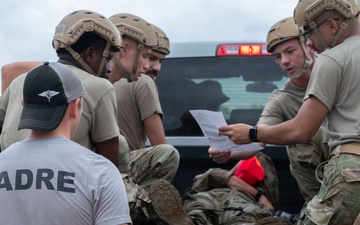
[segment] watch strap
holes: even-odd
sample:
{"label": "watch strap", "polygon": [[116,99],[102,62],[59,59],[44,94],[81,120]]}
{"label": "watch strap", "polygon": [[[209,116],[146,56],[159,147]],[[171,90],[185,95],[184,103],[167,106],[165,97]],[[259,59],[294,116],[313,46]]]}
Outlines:
{"label": "watch strap", "polygon": [[262,188],[258,187],[256,188],[257,190],[257,192],[254,197],[256,201],[258,201],[260,197],[264,194],[264,190]]}

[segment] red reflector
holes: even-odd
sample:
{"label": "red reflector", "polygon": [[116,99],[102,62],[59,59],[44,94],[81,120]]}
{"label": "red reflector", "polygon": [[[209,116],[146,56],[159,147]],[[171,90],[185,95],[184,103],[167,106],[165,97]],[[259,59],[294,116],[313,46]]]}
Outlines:
{"label": "red reflector", "polygon": [[250,56],[257,55],[255,56],[264,55],[272,55],[266,51],[266,45],[264,44],[223,44],[225,45],[220,45],[217,50],[217,55],[220,56]]}

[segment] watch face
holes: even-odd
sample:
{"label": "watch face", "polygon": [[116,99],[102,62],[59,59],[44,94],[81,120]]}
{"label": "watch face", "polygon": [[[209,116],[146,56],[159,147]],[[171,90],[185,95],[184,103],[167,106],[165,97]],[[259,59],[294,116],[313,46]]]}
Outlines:
{"label": "watch face", "polygon": [[250,128],[249,133],[249,137],[252,142],[256,142],[257,141],[256,138],[257,134],[256,136],[257,132],[257,129],[255,125],[254,127]]}

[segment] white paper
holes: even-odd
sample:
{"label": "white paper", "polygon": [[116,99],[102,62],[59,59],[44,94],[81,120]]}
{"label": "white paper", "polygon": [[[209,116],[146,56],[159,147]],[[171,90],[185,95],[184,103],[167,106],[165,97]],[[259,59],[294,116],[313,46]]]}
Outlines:
{"label": "white paper", "polygon": [[222,112],[217,112],[206,110],[189,110],[192,115],[195,119],[199,125],[203,133],[209,142],[209,146],[219,151],[254,151],[264,149],[259,145],[254,143],[238,145],[232,141],[226,136],[218,135],[218,128],[227,124],[223,115]]}

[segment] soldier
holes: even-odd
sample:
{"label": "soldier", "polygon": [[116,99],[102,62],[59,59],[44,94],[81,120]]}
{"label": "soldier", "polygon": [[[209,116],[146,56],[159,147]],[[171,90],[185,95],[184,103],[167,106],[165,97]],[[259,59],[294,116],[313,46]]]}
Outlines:
{"label": "soldier", "polygon": [[[120,153],[117,158],[120,160],[119,166],[125,186],[132,218],[135,223],[149,222],[154,215],[151,202],[148,196],[148,191],[154,180],[160,179],[164,179],[171,182],[175,175],[179,164],[179,154],[174,147],[166,144],[159,145],[152,148],[145,148],[131,151],[131,159],[126,140],[120,134],[120,145],[119,149]],[[124,39],[122,49],[114,54],[113,60],[111,61],[112,69],[108,74],[108,78],[113,81],[122,78],[128,85],[128,81],[137,80],[139,75],[146,72],[151,68],[151,73],[154,73],[153,68],[159,68],[160,58],[165,56],[164,52],[169,52],[169,44],[163,41],[168,39],[166,36],[156,33],[153,26],[141,18],[134,15],[124,13],[120,13],[110,17],[112,23],[116,25],[118,32]],[[17,70],[29,69],[42,62],[19,62],[9,66],[19,69]],[[135,115],[137,114],[128,109],[124,113]],[[153,59],[149,68],[149,57]],[[130,96],[131,92],[122,94]],[[136,31],[138,35],[132,36]],[[152,52],[154,48],[157,52]],[[149,80],[154,83],[152,79]]]}
{"label": "soldier", "polygon": [[[124,41],[124,46],[119,53],[116,53],[112,61],[112,71],[109,75],[110,80],[121,79],[114,83],[118,105],[118,122],[121,132],[129,142],[130,152],[128,162],[129,167],[122,171],[124,181],[127,191],[129,204],[132,218],[135,224],[149,222],[156,217],[148,193],[150,186],[155,180],[162,179],[172,182],[178,167],[180,158],[178,152],[173,146],[166,144],[164,132],[161,119],[162,114],[157,92],[154,80],[145,74],[149,73],[154,74],[160,70],[160,60],[165,57],[164,51],[169,52],[169,45],[163,44],[164,39],[168,39],[167,37],[155,31],[154,26],[138,16],[126,13],[120,13],[109,17],[118,29]],[[154,140],[150,135],[159,133],[162,135],[160,142],[153,142],[157,145],[145,148],[146,134],[149,134],[150,140]],[[142,68],[147,70],[139,77],[133,71],[140,69],[141,61],[148,61],[147,66]],[[144,132],[155,128],[155,133]],[[153,119],[146,122],[149,116]],[[139,116],[145,116],[144,120]]]}
{"label": "soldier", "polygon": [[298,27],[303,29],[305,35],[309,37],[316,52],[320,53],[313,68],[311,78],[309,82],[303,104],[295,118],[281,124],[270,126],[261,126],[255,127],[244,124],[235,124],[219,128],[219,135],[226,135],[237,144],[249,143],[255,141],[280,145],[302,143],[306,142],[312,138],[323,122],[326,117],[330,138],[329,143],[330,153],[329,162],[318,165],[318,169],[324,168],[320,190],[307,204],[302,222],[304,224],[353,224],[360,211],[359,183],[360,177],[358,171],[360,164],[359,129],[357,125],[359,121],[360,102],[358,97],[360,93],[359,87],[360,81],[358,74],[360,67],[358,60],[360,56],[360,26],[357,18],[360,7],[359,2],[352,0],[336,0],[332,1],[320,0],[300,0],[294,11],[294,17]]}
{"label": "soldier", "polygon": [[[160,28],[150,25],[153,29],[152,33],[156,35],[157,42],[153,46],[152,50],[149,54],[149,68],[146,72],[146,77],[144,73],[136,82],[129,83],[126,79],[121,79],[114,84],[118,105],[118,121],[121,133],[125,136],[129,144],[130,150],[141,149],[145,148],[145,144],[148,138],[152,146],[163,144],[166,144],[165,134],[162,122],[163,114],[158,94],[158,91],[154,80],[161,68],[161,62],[169,52],[169,40],[164,32],[160,30]],[[126,33],[122,36],[126,39]]]}
{"label": "soldier", "polygon": [[[270,218],[265,221],[275,224],[291,225],[291,222],[287,219],[279,217],[272,217],[274,210],[278,209],[278,196],[279,192],[278,185],[278,178],[273,164],[270,158],[259,151],[256,156],[266,174],[263,180],[256,182],[254,187],[235,176],[232,171],[237,169],[229,171],[217,168],[209,170],[203,174],[197,175],[194,180],[193,186],[185,192],[182,202],[179,194],[171,184],[162,180],[155,181],[150,190],[150,197],[153,203],[154,209],[159,217],[157,221],[161,224],[174,225],[180,224],[185,225],[200,225],[217,224],[221,225],[232,224],[251,224],[260,225],[265,218]],[[159,195],[163,197],[158,198]]]}
{"label": "soldier", "polygon": [[[84,112],[78,129],[72,140],[104,156],[109,159],[117,166],[119,165],[119,130],[116,117],[117,113],[115,92],[113,87],[110,82],[99,77],[105,77],[110,69],[108,64],[114,53],[120,50],[122,43],[121,38],[115,26],[107,19],[103,16],[95,12],[87,10],[79,10],[69,14],[62,19],[56,28],[53,39],[53,45],[59,57],[58,61],[68,66],[77,73],[83,82],[88,93],[84,98]],[[12,143],[25,139],[29,131],[25,130],[18,131],[16,124],[20,117],[21,107],[19,103],[21,98],[21,94],[20,90],[26,75],[24,74],[11,82],[11,85],[7,88],[2,97],[0,105],[0,123],[2,128],[1,139],[1,147],[3,151]],[[35,63],[28,63],[33,66]]]}
{"label": "soldier", "polygon": [[[274,24],[269,30],[267,37],[267,51],[271,53],[274,57],[276,62],[290,78],[285,84],[283,88],[272,92],[259,120],[257,126],[268,126],[277,124],[291,119],[295,117],[302,104],[311,74],[311,70],[315,62],[314,53],[310,48],[306,46],[305,39],[302,35],[299,35],[298,28],[292,16],[281,20]],[[287,145],[287,151],[290,164],[290,170],[297,183],[306,203],[312,199],[317,194],[320,189],[321,184],[316,177],[316,169],[319,164],[327,160],[329,155],[329,150],[327,144],[329,138],[326,128],[321,127],[314,137],[308,143],[291,145]],[[236,152],[233,152],[231,157],[239,159]],[[222,155],[229,156],[229,153],[219,153],[218,156]],[[213,159],[219,161],[218,157]],[[222,160],[227,161],[228,157]],[[215,155],[210,156],[215,158]]]}
{"label": "soldier", "polygon": [[[283,88],[272,92],[257,125],[257,126],[266,125],[274,125],[294,118],[301,107],[308,83],[311,76],[311,71],[315,61],[313,50],[306,45],[304,36],[300,34],[293,18],[289,17],[278,22],[269,30],[267,41],[267,50],[272,53],[276,61],[282,69],[290,78]],[[287,145],[287,152],[290,164],[290,170],[293,176],[296,180],[300,191],[305,201],[305,205],[320,191],[321,184],[317,177],[322,172],[315,169],[323,162],[327,161],[329,157],[329,149],[327,144],[329,137],[327,129],[322,126],[312,138],[308,142],[303,144]]]}

